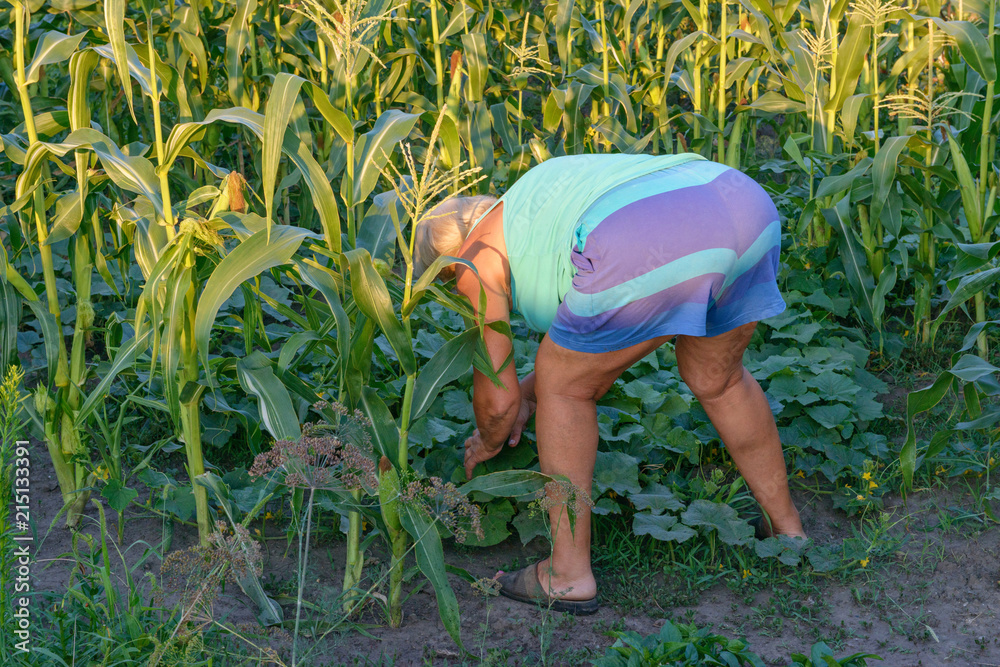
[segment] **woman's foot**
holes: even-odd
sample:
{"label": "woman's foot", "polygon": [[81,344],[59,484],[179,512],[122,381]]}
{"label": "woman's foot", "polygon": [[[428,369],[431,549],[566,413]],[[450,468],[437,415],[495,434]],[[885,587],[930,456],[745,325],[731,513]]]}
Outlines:
{"label": "woman's foot", "polygon": [[[535,563],[516,572],[508,573],[498,573],[497,579],[501,585],[500,594],[517,601],[544,607],[553,611],[578,615],[590,615],[599,610],[596,594],[587,598],[575,599],[574,594],[579,594],[579,590],[565,590],[566,596],[560,595],[558,590],[554,590],[549,595],[541,582],[542,577],[549,577],[542,571],[543,563]],[[592,586],[596,593],[596,583]]]}
{"label": "woman's foot", "polygon": [[760,540],[781,535],[804,539],[808,539],[796,513],[794,520],[787,525],[783,526],[776,525],[775,522],[769,520],[763,515],[753,518],[749,522],[754,529],[756,539]]}
{"label": "woman's foot", "polygon": [[551,558],[546,558],[536,564],[537,579],[542,589],[547,592],[550,597],[568,600],[584,600],[596,598],[596,581],[591,572],[574,577],[570,577],[555,570],[551,565]]}

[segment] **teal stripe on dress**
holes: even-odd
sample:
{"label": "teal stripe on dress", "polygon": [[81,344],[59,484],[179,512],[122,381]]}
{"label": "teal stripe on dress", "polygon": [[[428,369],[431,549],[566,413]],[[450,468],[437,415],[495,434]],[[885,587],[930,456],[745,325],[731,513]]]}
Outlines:
{"label": "teal stripe on dress", "polygon": [[708,161],[700,161],[692,163],[686,163],[669,168],[670,178],[664,178],[661,172],[655,172],[630,181],[607,193],[586,211],[576,232],[577,247],[582,251],[585,247],[587,237],[606,218],[617,211],[642,199],[689,187],[711,184],[721,173],[731,170],[726,165]]}
{"label": "teal stripe on dress", "polygon": [[702,275],[713,273],[726,275],[727,279],[716,298],[720,297],[734,281],[757,264],[767,253],[780,244],[781,232],[780,221],[776,220],[768,225],[741,257],[731,248],[713,248],[692,253],[618,285],[594,294],[582,294],[572,289],[566,295],[565,304],[578,317],[592,317],[665,290]]}

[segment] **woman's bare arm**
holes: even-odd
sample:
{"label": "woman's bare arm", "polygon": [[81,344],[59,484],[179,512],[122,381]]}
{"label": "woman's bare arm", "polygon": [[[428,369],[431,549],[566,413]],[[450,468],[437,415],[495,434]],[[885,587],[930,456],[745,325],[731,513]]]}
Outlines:
{"label": "woman's bare arm", "polygon": [[[466,468],[469,475],[476,464],[490,458],[499,452],[514,427],[521,405],[520,387],[513,363],[500,370],[511,353],[512,345],[507,336],[488,327],[484,330],[485,342],[494,370],[503,384],[497,386],[484,374],[475,369],[473,381],[473,405],[478,431],[466,444]],[[492,220],[485,219],[473,232],[461,250],[461,256],[474,264],[479,274],[461,265],[457,265],[456,274],[458,291],[467,297],[478,312],[480,286],[486,292],[486,309],[484,314],[486,322],[509,322],[508,269],[502,235],[501,205],[488,215],[498,217]]]}

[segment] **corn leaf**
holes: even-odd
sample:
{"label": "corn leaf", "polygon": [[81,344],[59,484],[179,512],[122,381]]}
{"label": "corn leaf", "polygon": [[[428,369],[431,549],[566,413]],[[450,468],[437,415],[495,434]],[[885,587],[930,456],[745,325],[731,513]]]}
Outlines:
{"label": "corn leaf", "polygon": [[975,24],[967,21],[946,21],[935,17],[934,22],[955,40],[963,57],[969,65],[988,82],[995,82],[997,78],[997,67],[989,44],[986,38]]}
{"label": "corn leaf", "polygon": [[424,509],[414,504],[400,504],[400,519],[403,526],[414,539],[414,549],[419,569],[430,581],[435,591],[440,617],[446,630],[459,647],[463,647],[461,639],[460,614],[457,599],[448,581],[441,539],[434,521]]}
{"label": "corn leaf", "polygon": [[360,311],[377,323],[396,353],[404,373],[410,375],[416,373],[417,367],[410,337],[394,312],[392,301],[385,283],[374,267],[368,251],[364,249],[356,249],[344,254],[350,269],[350,276],[353,295]]}
{"label": "corn leaf", "polygon": [[104,6],[105,26],[113,54],[112,61],[115,62],[132,118],[136,120],[133,103],[133,96],[129,78],[128,56],[126,52],[126,46],[124,30],[124,19],[128,0],[105,0]]}
{"label": "corn leaf", "polygon": [[298,94],[305,80],[300,77],[282,72],[275,77],[265,109],[264,119],[262,168],[263,190],[268,225],[272,224],[273,218],[275,186],[282,149],[283,140],[291,118],[292,110],[298,99]]}
{"label": "corn leaf", "polygon": [[837,52],[836,64],[831,77],[835,86],[832,97],[823,108],[827,111],[841,109],[845,100],[853,94],[866,61],[865,57],[871,42],[871,28],[863,17],[860,12],[853,12],[848,21],[848,26]]}
{"label": "corn leaf", "polygon": [[389,410],[379,395],[376,389],[367,386],[362,389],[359,407],[372,423],[373,443],[380,454],[387,457],[394,465],[398,467],[399,429]]}
{"label": "corn leaf", "polygon": [[119,374],[134,367],[137,363],[139,356],[148,348],[150,340],[150,332],[148,328],[145,332],[130,339],[119,347],[115,353],[114,360],[97,385],[91,391],[75,416],[76,423],[83,425],[95,409],[105,401],[112,384]]}
{"label": "corn leaf", "polygon": [[[308,148],[293,131],[285,130],[282,146],[285,153],[302,174],[319,214],[327,246],[331,252],[339,253],[341,246],[340,221],[335,196],[325,173]],[[261,140],[264,136],[264,117],[259,113],[239,107],[209,111],[204,121],[182,123],[174,126],[166,142],[164,163],[167,169],[193,139],[209,125],[215,122],[224,122],[242,125],[248,128]]]}
{"label": "corn leaf", "polygon": [[67,99],[70,127],[74,130],[90,126],[91,118],[89,102],[90,86],[90,77],[99,60],[98,54],[90,49],[73,53],[70,65],[70,87]]}
{"label": "corn leaf", "polygon": [[423,415],[437,397],[442,387],[453,380],[467,373],[471,367],[479,332],[478,327],[473,327],[444,343],[421,370],[415,382],[411,412],[411,422],[414,422]]}
{"label": "corn leaf", "polygon": [[976,183],[973,178],[971,171],[960,147],[949,133],[948,138],[950,151],[959,183],[959,188],[966,218],[973,242],[979,242],[982,228],[982,217],[981,204]]}
{"label": "corn leaf", "polygon": [[861,249],[862,245],[850,223],[848,212],[849,200],[846,195],[832,208],[825,208],[822,212],[827,221],[839,234],[841,252],[840,253],[844,266],[846,278],[857,300],[855,305],[863,319],[870,322],[874,321],[873,280],[868,270],[865,255]]}
{"label": "corn leaf", "polygon": [[268,230],[259,231],[233,249],[213,270],[198,301],[194,330],[195,341],[204,365],[208,368],[208,352],[212,326],[222,305],[243,282],[271,268],[288,263],[301,244],[310,234],[309,230],[279,225],[272,227],[268,240]]}
{"label": "corn leaf", "polygon": [[42,301],[29,301],[24,301],[32,312],[40,327],[44,344],[49,381],[52,381],[55,377],[59,351],[58,345],[61,335],[54,316],[49,311],[46,304]]}
{"label": "corn leaf", "polygon": [[389,158],[398,143],[409,135],[419,116],[393,109],[384,112],[377,120],[372,130],[358,137],[356,145],[353,188],[349,187],[349,178],[342,181],[341,196],[351,205],[363,202],[374,189]]}
{"label": "corn leaf", "polygon": [[523,500],[531,498],[548,483],[554,481],[552,477],[539,472],[524,470],[504,470],[477,476],[459,487],[459,491],[464,495],[471,496],[477,501],[483,501],[495,498],[514,498]]}
{"label": "corn leaf", "polygon": [[288,391],[273,372],[271,362],[257,350],[246,357],[237,360],[236,367],[238,379],[243,389],[258,399],[262,425],[275,439],[297,441],[302,435],[297,415]]}
{"label": "corn leaf", "polygon": [[487,59],[486,37],[484,33],[479,32],[465,33],[461,38],[463,47],[463,55],[468,78],[467,99],[471,102],[478,102],[482,101],[489,69]]}
{"label": "corn leaf", "polygon": [[21,320],[22,302],[20,295],[11,283],[4,279],[0,283],[0,363],[6,369],[9,364],[16,363],[18,350],[17,343],[17,332]]}
{"label": "corn leaf", "polygon": [[895,187],[895,179],[899,155],[906,146],[910,137],[905,135],[888,138],[882,146],[872,162],[872,178],[874,189],[871,204],[871,220],[878,220],[887,201],[890,193],[890,189]]}
{"label": "corn leaf", "polygon": [[38,142],[29,149],[24,170],[17,180],[16,192],[19,197],[39,176],[43,162],[51,156],[62,156],[72,150],[86,148],[95,152],[108,175],[114,183],[123,189],[145,196],[152,204],[158,214],[163,215],[163,206],[159,191],[159,185],[154,168],[147,159],[137,156],[127,156],[107,137],[98,131],[88,128],[81,128],[71,133],[64,142],[58,144],[42,142]]}
{"label": "corn leaf", "polygon": [[938,323],[949,312],[960,306],[980,292],[990,287],[1000,281],[1000,266],[977,273],[974,273],[963,277],[953,291],[950,298],[937,317]]}
{"label": "corn leaf", "polygon": [[54,31],[46,31],[37,42],[35,51],[31,62],[26,69],[25,76],[25,83],[30,84],[36,83],[39,79],[41,68],[46,65],[60,63],[70,58],[88,32],[86,30],[75,35],[67,35]]}
{"label": "corn leaf", "polygon": [[242,60],[242,54],[249,43],[250,35],[248,27],[249,18],[257,8],[257,0],[236,0],[237,9],[230,22],[226,37],[225,60],[227,74],[228,93],[232,104],[238,106],[249,106],[244,87],[244,80]]}

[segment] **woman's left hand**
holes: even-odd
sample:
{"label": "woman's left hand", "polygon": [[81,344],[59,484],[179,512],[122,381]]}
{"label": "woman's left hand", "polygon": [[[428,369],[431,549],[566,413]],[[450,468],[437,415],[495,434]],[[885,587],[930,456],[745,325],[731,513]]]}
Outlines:
{"label": "woman's left hand", "polygon": [[465,452],[464,465],[467,479],[471,479],[475,466],[494,457],[502,450],[503,446],[502,442],[495,448],[488,447],[481,437],[478,429],[465,441]]}

